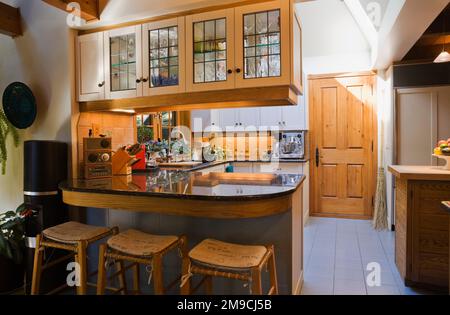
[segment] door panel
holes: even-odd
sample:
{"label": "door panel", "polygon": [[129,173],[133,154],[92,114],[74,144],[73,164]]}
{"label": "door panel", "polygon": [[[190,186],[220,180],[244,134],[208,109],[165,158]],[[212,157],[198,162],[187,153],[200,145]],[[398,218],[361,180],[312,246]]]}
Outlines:
{"label": "door panel", "polygon": [[311,148],[314,152],[318,150],[318,156],[313,157],[313,164],[311,168],[313,203],[311,209],[313,214],[332,216],[369,217],[372,215],[373,177],[373,126],[374,112],[372,107],[374,76],[345,77],[310,80],[311,94]]}

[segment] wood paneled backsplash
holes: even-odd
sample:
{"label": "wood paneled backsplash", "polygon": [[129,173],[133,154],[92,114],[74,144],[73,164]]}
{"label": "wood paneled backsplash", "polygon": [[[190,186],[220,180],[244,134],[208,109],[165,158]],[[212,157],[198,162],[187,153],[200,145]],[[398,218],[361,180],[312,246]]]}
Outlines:
{"label": "wood paneled backsplash", "polygon": [[137,139],[136,125],[134,115],[121,113],[102,113],[81,113],[80,116],[77,127],[78,154],[79,172],[82,170],[81,164],[83,163],[83,138],[88,137],[89,135],[89,130],[92,130],[94,136],[104,135],[112,137],[112,147],[114,151],[123,146],[136,143]]}

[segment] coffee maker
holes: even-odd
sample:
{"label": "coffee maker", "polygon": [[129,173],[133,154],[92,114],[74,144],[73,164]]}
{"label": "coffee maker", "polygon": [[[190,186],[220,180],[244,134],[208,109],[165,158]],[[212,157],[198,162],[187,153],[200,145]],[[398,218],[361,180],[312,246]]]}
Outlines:
{"label": "coffee maker", "polygon": [[295,132],[281,132],[279,138],[278,150],[278,154],[280,159],[305,159],[306,131],[297,131]]}

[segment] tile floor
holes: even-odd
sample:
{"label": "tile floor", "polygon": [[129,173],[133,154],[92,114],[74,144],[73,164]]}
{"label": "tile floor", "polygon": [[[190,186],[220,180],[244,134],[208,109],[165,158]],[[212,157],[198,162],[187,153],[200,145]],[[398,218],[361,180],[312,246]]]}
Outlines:
{"label": "tile floor", "polygon": [[[426,294],[431,292],[421,292],[404,286],[394,262],[394,232],[386,231],[378,232],[373,229],[370,221],[320,218],[310,218],[304,230],[305,271],[302,295],[407,295]],[[381,287],[371,287],[367,285],[365,280],[369,272],[365,269],[370,262],[379,262],[381,269]]]}

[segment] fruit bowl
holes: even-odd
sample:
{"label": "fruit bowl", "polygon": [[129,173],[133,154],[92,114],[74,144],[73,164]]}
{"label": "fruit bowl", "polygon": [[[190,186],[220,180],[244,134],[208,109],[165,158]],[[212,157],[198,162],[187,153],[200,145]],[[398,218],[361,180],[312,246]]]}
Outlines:
{"label": "fruit bowl", "polygon": [[450,171],[450,155],[439,155],[433,154],[434,157],[445,160],[446,161],[446,165],[442,167],[443,170],[447,170]]}

